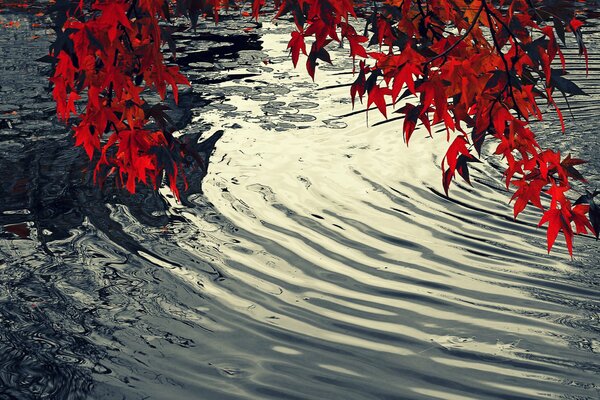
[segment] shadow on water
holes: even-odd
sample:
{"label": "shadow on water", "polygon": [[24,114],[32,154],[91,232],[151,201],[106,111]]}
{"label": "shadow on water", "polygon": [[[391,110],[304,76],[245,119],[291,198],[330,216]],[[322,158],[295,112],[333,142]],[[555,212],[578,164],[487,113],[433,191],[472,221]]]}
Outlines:
{"label": "shadow on water", "polygon": [[[92,374],[111,373],[99,363],[106,355],[106,350],[88,337],[93,334],[108,337],[115,327],[104,326],[99,319],[99,309],[111,304],[110,287],[119,283],[114,278],[121,278],[111,264],[123,264],[130,256],[146,250],[127,231],[126,226],[111,217],[111,209],[125,206],[135,219],[145,226],[159,228],[178,217],[166,215],[168,205],[164,197],[156,192],[142,188],[133,197],[118,189],[110,182],[101,190],[91,182],[91,174],[86,172],[88,161],[84,154],[73,146],[69,132],[54,118],[54,108],[46,88],[47,66],[29,60],[45,53],[45,42],[30,39],[36,35],[45,36],[44,31],[31,25],[31,17],[24,14],[2,14],[3,18],[18,20],[23,24],[22,28],[12,31],[5,29],[1,32],[2,47],[8,51],[1,60],[0,97],[3,116],[0,134],[2,149],[0,169],[6,173],[0,184],[3,198],[0,202],[0,282],[0,397],[20,399],[32,398],[75,399],[86,398],[93,383]],[[87,231],[85,227],[91,227],[109,243],[118,244],[118,253],[127,254],[124,258],[115,258],[114,249],[105,249],[89,257],[110,258],[100,270],[89,270],[90,265],[81,258],[71,244]],[[190,90],[183,92],[179,106],[172,105],[176,129],[189,123],[191,107],[209,104]],[[200,129],[185,139],[197,144],[194,149],[207,161],[223,131],[218,131],[205,140]],[[201,193],[201,181],[207,173],[191,165],[187,172],[191,185],[185,196]],[[77,291],[94,297],[93,303],[79,296]],[[212,54],[217,57],[221,54],[217,48]],[[22,76],[24,69],[30,76]]]}
{"label": "shadow on water", "polygon": [[[0,41],[8,53],[0,62],[0,109],[6,122],[0,130],[2,187],[0,215],[0,397],[10,399],[145,399],[302,399],[597,398],[600,343],[600,273],[593,257],[598,246],[589,238],[577,238],[589,252],[571,264],[560,245],[550,257],[543,250],[544,232],[537,228],[538,214],[527,209],[515,224],[495,166],[487,161],[476,167],[473,187],[457,188],[450,199],[425,182],[438,182],[439,144],[416,139],[409,154],[390,123],[368,127],[362,114],[351,114],[340,71],[349,70],[347,64],[319,69],[324,91],[288,65],[285,29],[267,25],[264,36],[239,33],[238,21],[225,21],[219,26],[177,33],[181,56],[177,60],[194,84],[173,111],[179,133],[193,142],[206,160],[214,150],[209,173],[191,168],[189,181],[195,184],[179,204],[167,191],[140,190],[132,196],[108,184],[101,191],[90,182],[85,156],[73,147],[68,132],[54,120],[41,67],[29,62],[32,52],[45,53],[45,44],[29,38],[42,33],[24,21],[21,30],[0,31]],[[27,81],[20,74],[23,69],[36,70]]]}

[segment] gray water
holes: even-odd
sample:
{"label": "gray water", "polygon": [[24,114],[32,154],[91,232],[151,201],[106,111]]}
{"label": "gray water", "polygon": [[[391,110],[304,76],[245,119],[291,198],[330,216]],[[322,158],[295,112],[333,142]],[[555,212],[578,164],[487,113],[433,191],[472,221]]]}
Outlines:
{"label": "gray water", "polygon": [[[514,222],[497,159],[486,156],[473,173],[473,187],[454,185],[450,198],[443,196],[439,166],[446,142],[416,134],[408,149],[402,141],[400,123],[385,123],[377,112],[353,112],[348,95],[350,62],[339,52],[335,67],[321,66],[314,84],[301,67],[294,71],[285,49],[288,29],[266,23],[260,32],[239,33],[239,23],[206,26],[180,36],[180,61],[194,84],[176,114],[184,137],[222,132],[200,189],[201,174],[191,171],[192,190],[178,203],[165,188],[156,193],[142,190],[133,196],[111,187],[96,188],[84,172],[85,156],[71,146],[68,132],[52,118],[53,106],[45,89],[44,66],[30,60],[45,53],[44,30],[30,27],[24,15],[20,29],[0,29],[3,56],[0,61],[1,111],[12,127],[0,130],[0,165],[3,172],[0,227],[0,399],[600,399],[600,279],[597,242],[591,237],[576,237],[574,261],[559,240],[549,256],[545,250],[545,230],[537,227],[540,213],[528,209]],[[598,104],[588,99],[573,110],[580,119],[567,122],[575,135],[574,155],[597,157],[585,172],[598,177],[597,141],[583,140],[582,132],[596,132]],[[551,115],[538,127],[550,138],[559,132]],[[577,69],[583,87],[594,93],[597,71],[593,69],[589,80]]]}

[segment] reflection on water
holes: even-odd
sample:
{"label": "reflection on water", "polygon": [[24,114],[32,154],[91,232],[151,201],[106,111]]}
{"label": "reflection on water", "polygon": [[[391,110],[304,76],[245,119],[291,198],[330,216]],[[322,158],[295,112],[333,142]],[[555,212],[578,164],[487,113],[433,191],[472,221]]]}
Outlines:
{"label": "reflection on water", "polygon": [[[416,137],[407,150],[396,123],[373,126],[380,119],[376,112],[351,114],[346,89],[335,86],[346,81],[344,61],[319,71],[313,84],[302,70],[293,71],[285,51],[285,29],[267,26],[265,36],[235,34],[224,22],[223,35],[195,34],[183,35],[184,64],[195,85],[180,120],[192,120],[180,133],[207,136],[223,129],[203,185],[178,204],[168,192],[129,194],[91,187],[81,172],[82,158],[70,148],[65,130],[48,121],[50,105],[26,108],[46,97],[29,90],[44,81],[23,83],[23,96],[34,96],[17,104],[13,92],[1,90],[3,104],[16,104],[15,129],[2,129],[2,169],[11,173],[2,184],[0,258],[0,398],[21,399],[147,398],[156,399],[374,399],[597,398],[600,394],[600,315],[598,266],[593,260],[598,246],[589,238],[577,238],[582,247],[581,258],[571,263],[563,246],[556,246],[551,256],[544,253],[545,232],[537,227],[538,215],[528,209],[515,222],[493,159],[477,165],[473,188],[457,185],[448,199],[440,193],[439,158],[445,143]],[[4,42],[22,40],[2,33]],[[195,35],[211,42],[194,42]]]}

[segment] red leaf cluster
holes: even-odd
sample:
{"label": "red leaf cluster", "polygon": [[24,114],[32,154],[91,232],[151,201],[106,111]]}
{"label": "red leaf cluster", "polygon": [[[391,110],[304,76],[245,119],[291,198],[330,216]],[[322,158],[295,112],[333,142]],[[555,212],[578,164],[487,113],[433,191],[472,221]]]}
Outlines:
{"label": "red leaf cluster", "polygon": [[[388,0],[370,7],[358,7],[345,1],[313,0],[301,18],[294,14],[298,28],[289,44],[295,65],[309,35],[314,38],[313,47],[308,53],[307,69],[314,78],[314,60],[319,59],[328,42],[347,40],[350,45],[350,56],[368,59],[358,64],[358,70],[350,91],[352,99],[367,97],[367,107],[374,105],[387,118],[388,102],[394,105],[403,100],[405,104],[394,111],[402,116],[404,139],[408,143],[419,122],[424,125],[431,136],[431,127],[440,124],[445,127],[447,139],[450,143],[442,162],[442,183],[446,192],[457,173],[470,184],[469,163],[476,161],[484,142],[494,142],[494,153],[503,157],[507,164],[505,175],[507,187],[513,186],[517,189],[513,196],[515,218],[530,203],[544,212],[539,225],[548,224],[548,252],[560,231],[564,234],[568,250],[572,253],[573,224],[577,233],[598,232],[585,215],[593,219],[591,208],[583,205],[573,207],[566,194],[571,188],[570,179],[583,180],[583,176],[574,167],[584,162],[541,147],[529,125],[531,119],[543,119],[539,104],[544,102],[554,107],[564,130],[563,117],[553,98],[556,89],[564,95],[584,94],[575,84],[565,78],[565,61],[557,41],[565,41],[565,31],[572,32],[587,63],[587,51],[582,38],[584,3],[547,0],[433,0],[424,2],[417,0]],[[365,19],[367,36],[354,36],[356,31],[347,29],[347,17],[358,15]],[[367,42],[378,50],[367,52],[362,49],[362,44]],[[549,205],[545,206],[541,199],[542,192],[550,197]],[[305,1],[287,0],[304,8]]]}
{"label": "red leaf cluster", "polygon": [[[178,84],[190,85],[177,66],[166,65],[161,49],[162,41],[160,21],[167,18],[162,0],[145,0],[141,1],[115,0],[62,5],[68,6],[59,36],[62,46],[53,48],[51,55],[56,61],[54,74],[51,80],[59,118],[66,121],[75,116],[77,121],[74,128],[75,144],[84,148],[90,160],[95,160],[94,179],[101,182],[107,175],[116,174],[118,181],[133,194],[137,181],[145,184],[152,183],[155,188],[166,171],[172,191],[177,192],[176,182],[178,155],[168,132],[146,128],[152,118],[158,119],[141,95],[145,89],[155,90],[163,100],[167,93],[167,86],[171,87],[176,103],[178,99]],[[81,99],[84,92],[86,100],[85,105],[77,108],[77,101]]]}
{"label": "red leaf cluster", "polygon": [[[529,124],[532,119],[542,119],[541,102],[554,106],[564,131],[562,114],[553,98],[557,90],[564,95],[583,94],[582,90],[565,77],[565,62],[557,40],[565,42],[565,32],[572,32],[587,63],[587,50],[583,41],[585,2],[557,0],[386,0],[369,5],[357,4],[350,0],[274,0],[275,18],[291,14],[297,26],[288,44],[294,66],[304,54],[308,73],[314,78],[319,61],[332,63],[327,47],[331,43],[347,43],[352,59],[360,58],[350,92],[353,101],[367,97],[367,109],[373,105],[387,118],[389,104],[405,103],[392,111],[403,117],[403,139],[408,143],[418,124],[422,124],[432,136],[432,126],[442,124],[449,146],[442,162],[442,182],[446,194],[457,173],[470,184],[469,163],[477,161],[484,143],[491,142],[494,152],[506,161],[506,185],[517,188],[513,196],[515,218],[530,203],[544,212],[539,225],[548,224],[548,251],[561,231],[571,254],[573,233],[600,232],[600,211],[591,192],[573,205],[567,196],[571,179],[584,180],[575,167],[583,162],[539,145]],[[172,8],[188,16],[194,27],[200,16],[211,15],[216,21],[220,11],[233,6],[244,15],[257,18],[269,7],[265,0],[252,0],[251,12],[244,11],[243,1],[207,0],[120,0],[74,1],[60,0],[54,9],[63,14],[52,53],[57,65],[52,80],[58,115],[65,120],[76,115],[75,138],[91,159],[98,156],[95,171],[96,178],[115,173],[126,188],[133,193],[137,182],[157,184],[165,173],[175,193],[181,148],[165,129],[152,131],[146,128],[151,117],[161,126],[162,109],[148,106],[142,98],[143,89],[156,90],[164,100],[169,85],[177,101],[177,84],[188,84],[176,67],[167,65],[161,53],[161,43],[166,39],[159,23],[169,20]],[[84,91],[87,102],[83,108],[77,107]],[[364,27],[361,35],[355,26],[362,20]],[[542,194],[549,196],[549,204],[545,205]]]}

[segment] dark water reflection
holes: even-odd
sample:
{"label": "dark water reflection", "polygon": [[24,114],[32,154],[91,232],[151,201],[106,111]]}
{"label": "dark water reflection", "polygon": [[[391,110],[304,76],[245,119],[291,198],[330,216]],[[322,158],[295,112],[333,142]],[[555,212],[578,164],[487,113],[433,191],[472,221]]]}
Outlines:
{"label": "dark water reflection", "polygon": [[[182,62],[195,85],[176,114],[183,134],[205,137],[223,130],[201,193],[198,184],[180,205],[165,191],[130,196],[116,190],[93,188],[82,170],[86,160],[70,146],[67,132],[53,120],[42,76],[24,81],[18,71],[6,72],[0,79],[3,118],[14,127],[0,130],[3,197],[0,206],[0,399],[196,399],[426,399],[545,398],[596,399],[600,394],[600,320],[598,246],[591,238],[577,238],[578,258],[571,263],[561,245],[549,256],[544,253],[544,231],[537,228],[538,214],[527,210],[515,223],[492,158],[477,169],[474,187],[455,188],[451,200],[440,194],[438,162],[444,144],[416,139],[407,151],[394,123],[368,128],[363,113],[339,118],[350,111],[345,88],[321,90],[301,70],[293,71],[285,51],[285,30],[266,25],[266,35],[242,34],[225,20],[218,35],[200,32],[181,35]],[[36,31],[25,24],[20,30],[2,31],[2,47],[9,52],[0,62],[5,72],[15,60],[29,65],[33,48],[45,53],[45,44],[27,39]],[[318,71],[320,87],[346,82],[347,64]],[[592,129],[594,106],[580,103],[586,131]]]}

